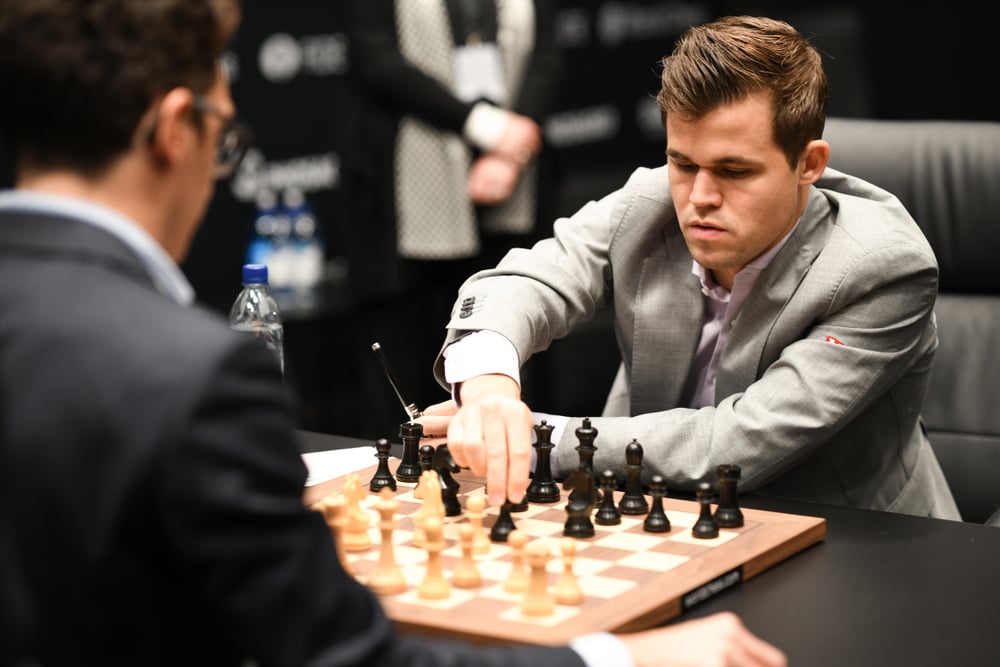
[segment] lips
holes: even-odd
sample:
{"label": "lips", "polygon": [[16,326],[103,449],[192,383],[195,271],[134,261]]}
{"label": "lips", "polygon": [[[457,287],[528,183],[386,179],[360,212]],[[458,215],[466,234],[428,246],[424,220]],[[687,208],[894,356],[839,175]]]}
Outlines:
{"label": "lips", "polygon": [[702,240],[710,240],[718,238],[726,233],[725,229],[707,222],[697,222],[688,225],[689,234],[691,237]]}

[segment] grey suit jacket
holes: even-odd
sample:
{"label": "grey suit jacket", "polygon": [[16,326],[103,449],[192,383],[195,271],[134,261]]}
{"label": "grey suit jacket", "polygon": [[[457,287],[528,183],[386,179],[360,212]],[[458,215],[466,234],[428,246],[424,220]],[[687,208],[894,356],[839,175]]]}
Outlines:
{"label": "grey suit jacket", "polygon": [[[673,489],[692,491],[699,480],[712,479],[717,464],[734,463],[742,466],[741,490],[848,506],[958,519],[958,510],[923,431],[919,416],[937,343],[933,311],[937,289],[937,265],[932,250],[914,221],[894,196],[859,179],[829,169],[812,189],[800,224],[760,277],[736,320],[720,362],[714,406],[695,410],[678,405],[700,336],[705,298],[675,217],[665,168],[637,170],[621,189],[556,222],[554,236],[529,249],[514,250],[494,269],[476,274],[461,288],[445,344],[471,330],[488,329],[501,333],[515,345],[522,363],[608,303],[614,307],[616,335],[623,362],[602,417],[591,420],[599,432],[594,468],[622,471],[624,446],[634,438],[645,448],[644,475],[661,474]],[[577,464],[573,432],[580,420],[571,420],[556,451],[561,470]]]}

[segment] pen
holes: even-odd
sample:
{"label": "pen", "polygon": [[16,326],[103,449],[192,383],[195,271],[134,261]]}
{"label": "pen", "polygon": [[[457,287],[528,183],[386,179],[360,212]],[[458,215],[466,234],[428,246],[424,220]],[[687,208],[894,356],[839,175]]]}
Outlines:
{"label": "pen", "polygon": [[387,360],[382,350],[380,343],[374,342],[371,347],[382,368],[384,373],[402,405],[405,412],[410,420],[414,420],[422,416],[422,412],[414,402],[410,402],[405,399],[400,389],[394,373]]}

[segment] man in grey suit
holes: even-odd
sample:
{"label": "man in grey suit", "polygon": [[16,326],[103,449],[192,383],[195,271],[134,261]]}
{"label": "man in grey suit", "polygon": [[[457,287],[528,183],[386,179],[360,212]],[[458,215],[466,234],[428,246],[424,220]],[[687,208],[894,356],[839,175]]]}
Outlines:
{"label": "man in grey suit", "polygon": [[[26,650],[43,665],[195,665],[492,667],[543,664],[555,667],[734,664],[744,667],[785,665],[783,653],[755,636],[731,613],[627,635],[591,634],[576,638],[570,646],[481,646],[398,634],[373,593],[343,570],[324,519],[302,503],[307,471],[296,446],[290,407],[277,361],[260,343],[230,331],[224,319],[193,304],[193,291],[176,264],[184,258],[212,193],[214,177],[226,175],[240,159],[241,136],[227,81],[217,62],[240,15],[238,0],[4,0],[0,26],[0,137],[17,157],[17,189],[0,193],[0,522],[0,580],[23,584],[26,603],[0,587],[0,619],[25,622]],[[2,640],[0,658],[12,657]]]}
{"label": "man in grey suit", "polygon": [[[621,189],[556,222],[554,237],[507,255],[495,269],[475,274],[461,289],[435,371],[442,383],[453,386],[462,408],[441,404],[427,409],[426,430],[446,434],[456,461],[486,475],[493,503],[522,497],[530,467],[532,414],[519,398],[518,366],[607,303],[614,307],[616,335],[623,362],[601,418],[592,420],[599,433],[594,470],[623,470],[625,445],[635,438],[645,447],[644,475],[661,474],[673,489],[690,491],[724,462],[742,466],[741,489],[796,499],[956,519],[959,513],[922,428],[919,415],[937,342],[933,311],[937,286],[937,261],[918,227],[895,197],[861,180],[826,168],[831,148],[822,138],[828,85],[819,54],[791,25],[763,18],[729,17],[689,30],[664,62],[659,103],[665,124],[667,165],[654,169],[638,169]],[[546,416],[556,427],[556,465],[565,472],[577,466],[574,432],[581,420]]]}

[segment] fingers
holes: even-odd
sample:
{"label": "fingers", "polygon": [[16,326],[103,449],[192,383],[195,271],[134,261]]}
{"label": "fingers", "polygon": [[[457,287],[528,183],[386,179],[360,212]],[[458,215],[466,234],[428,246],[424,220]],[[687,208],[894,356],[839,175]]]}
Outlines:
{"label": "fingers", "polygon": [[466,403],[449,422],[447,433],[449,448],[457,464],[471,470],[475,474],[486,478],[487,501],[492,506],[498,506],[508,499],[514,502],[522,502],[529,480],[532,447],[531,442],[532,416],[529,408],[518,399],[505,396],[495,396]]}

